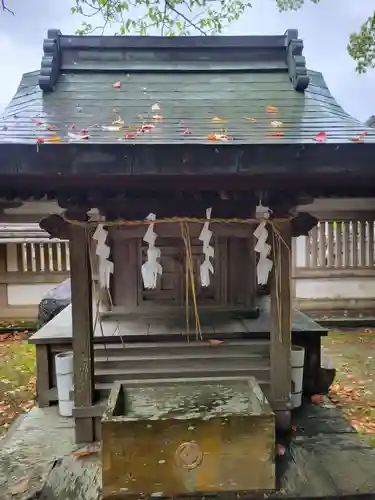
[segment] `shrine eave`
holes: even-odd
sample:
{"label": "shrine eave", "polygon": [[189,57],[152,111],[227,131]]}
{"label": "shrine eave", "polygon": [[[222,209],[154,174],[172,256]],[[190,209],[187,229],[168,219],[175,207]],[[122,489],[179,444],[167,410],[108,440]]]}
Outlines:
{"label": "shrine eave", "polygon": [[368,188],[375,180],[375,170],[372,159],[375,152],[375,143],[351,144],[279,144],[263,145],[217,144],[213,145],[191,144],[153,144],[71,144],[44,144],[38,147],[34,144],[0,144],[0,191],[8,187],[13,190],[28,183],[31,190],[30,178],[36,184],[49,190],[63,188],[84,190],[97,185],[112,191],[124,189],[149,189],[166,186],[179,186],[180,190],[188,186],[197,189],[220,189],[231,186],[237,189],[272,188],[287,188],[289,184],[307,192],[320,186],[328,195],[352,188]]}

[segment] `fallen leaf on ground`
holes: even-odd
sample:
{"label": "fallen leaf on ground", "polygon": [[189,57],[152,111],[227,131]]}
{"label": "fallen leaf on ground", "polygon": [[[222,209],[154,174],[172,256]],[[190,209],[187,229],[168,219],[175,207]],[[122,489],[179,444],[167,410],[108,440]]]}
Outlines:
{"label": "fallen leaf on ground", "polygon": [[73,452],[73,456],[76,458],[84,458],[95,454],[99,451],[95,449],[87,449],[89,450],[84,450]]}
{"label": "fallen leaf on ground", "polygon": [[27,491],[29,487],[29,479],[27,478],[25,478],[14,485],[9,487],[9,491],[12,496],[14,496],[20,494],[21,494]]}
{"label": "fallen leaf on ground", "polygon": [[214,339],[209,339],[208,342],[210,345],[219,345],[223,343],[225,341]]}

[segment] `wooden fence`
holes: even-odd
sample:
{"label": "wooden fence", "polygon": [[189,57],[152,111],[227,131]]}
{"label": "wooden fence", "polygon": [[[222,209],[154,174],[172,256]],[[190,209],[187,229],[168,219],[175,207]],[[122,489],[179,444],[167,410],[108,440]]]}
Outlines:
{"label": "wooden fence", "polygon": [[303,236],[295,239],[293,248],[294,280],[294,295],[296,301],[300,308],[325,310],[336,309],[343,309],[370,310],[375,307],[374,228],[373,214],[367,218],[365,212],[360,219],[321,220],[308,236]]}
{"label": "wooden fence", "polygon": [[[0,227],[0,319],[36,319],[38,305],[40,301],[48,291],[69,276],[70,269],[69,246],[68,241],[50,240],[46,234],[38,228],[23,225],[9,224],[6,229]],[[10,230],[8,226],[12,226]]]}

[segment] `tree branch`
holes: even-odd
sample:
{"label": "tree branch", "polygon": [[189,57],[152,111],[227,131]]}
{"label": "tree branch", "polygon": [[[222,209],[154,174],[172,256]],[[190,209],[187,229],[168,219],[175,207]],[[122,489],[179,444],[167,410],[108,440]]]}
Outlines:
{"label": "tree branch", "polygon": [[5,1],[7,0],[1,0],[1,6],[2,10],[8,12],[13,15],[15,15],[14,12],[7,7]]}
{"label": "tree branch", "polygon": [[168,8],[174,12],[183,19],[187,24],[195,29],[204,36],[207,36],[207,33],[203,30],[196,24],[193,22],[187,17],[182,13],[174,7],[172,6],[168,0],[165,0],[165,3]]}

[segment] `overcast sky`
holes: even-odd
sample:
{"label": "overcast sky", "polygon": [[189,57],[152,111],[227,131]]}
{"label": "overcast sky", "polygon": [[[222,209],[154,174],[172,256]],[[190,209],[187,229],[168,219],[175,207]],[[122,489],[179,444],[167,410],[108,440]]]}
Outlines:
{"label": "overcast sky", "polygon": [[[243,35],[248,34],[282,34],[286,29],[297,28],[305,46],[304,54],[309,68],[322,72],[332,93],[347,112],[364,121],[375,112],[375,69],[364,75],[356,75],[354,64],[346,50],[349,34],[358,29],[375,8],[375,0],[322,0],[317,6],[307,1],[306,6],[299,12],[278,13],[274,0],[252,0],[253,7],[243,19],[231,27],[227,34]],[[58,28],[65,34],[73,34],[80,23],[80,19],[70,14],[71,0],[7,0],[8,6],[15,12],[15,16],[0,12],[0,111],[7,104],[14,94],[19,83],[22,73],[39,69],[42,52],[43,39],[49,28]]]}

